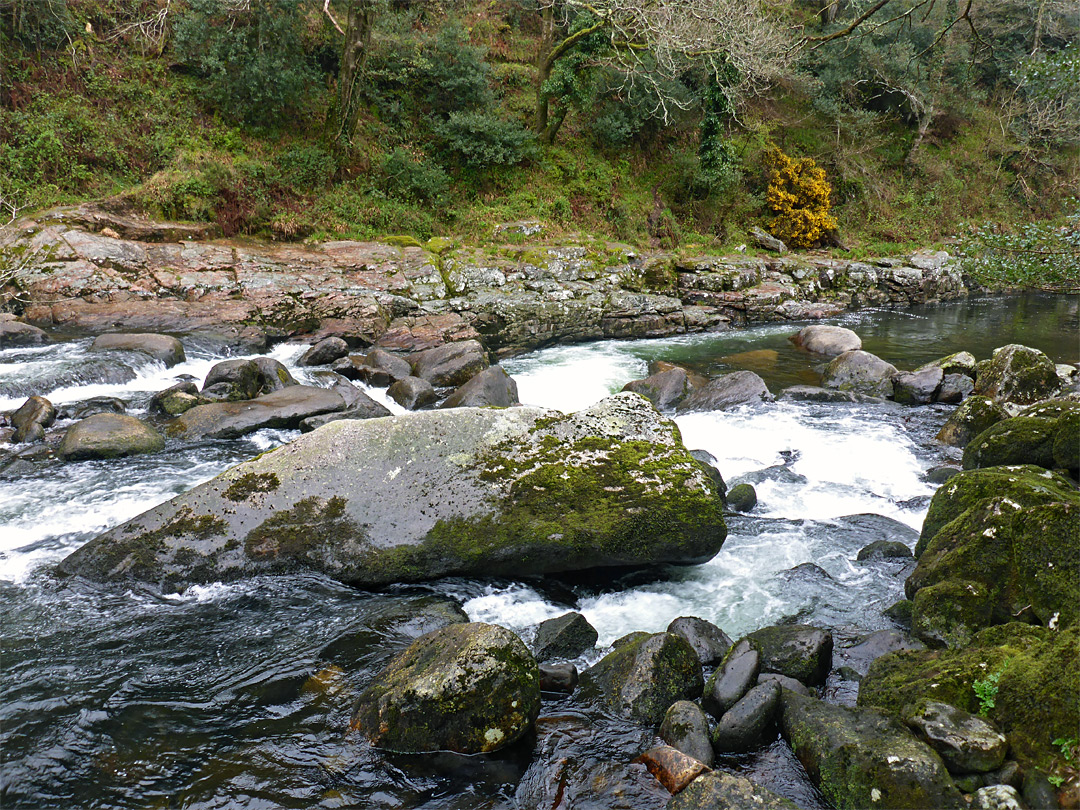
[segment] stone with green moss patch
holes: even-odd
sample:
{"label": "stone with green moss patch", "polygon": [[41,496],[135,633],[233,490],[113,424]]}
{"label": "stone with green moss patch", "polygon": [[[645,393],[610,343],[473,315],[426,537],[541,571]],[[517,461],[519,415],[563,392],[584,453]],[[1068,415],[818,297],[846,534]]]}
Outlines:
{"label": "stone with green moss patch", "polygon": [[986,365],[979,364],[974,393],[987,396],[995,400],[1023,404],[1030,404],[1052,396],[1058,391],[1060,384],[1054,363],[1040,351],[1017,344],[1011,344],[994,350],[991,361]]}
{"label": "stone with green moss patch", "polygon": [[1004,407],[985,396],[970,396],[959,405],[937,434],[936,439],[946,445],[964,448],[973,438],[997,423],[1008,418],[1009,414]]}
{"label": "stone with green moss patch", "polygon": [[607,710],[652,725],[659,724],[670,706],[677,701],[700,697],[703,687],[702,668],[696,653],[683,637],[668,632],[641,637],[620,645],[582,675],[579,695],[583,699],[596,701]]}
{"label": "stone with green moss patch", "polygon": [[[91,541],[61,564],[61,570],[105,579],[131,576],[174,585],[304,568],[368,588],[453,575],[519,576],[599,567],[707,561],[719,550],[727,533],[715,482],[683,446],[678,429],[635,394],[620,394],[570,416],[535,408],[493,409],[462,408],[359,421],[337,421],[239,466]],[[201,539],[182,532],[154,551],[152,564],[132,572],[118,568],[128,538],[152,535],[182,511],[219,515],[224,527],[219,536]],[[196,552],[198,564],[176,555],[184,547]]]}
{"label": "stone with green moss patch", "polygon": [[403,752],[452,751],[467,754],[489,753],[509,745],[528,731],[540,710],[540,678],[538,666],[524,644],[513,633],[501,627],[480,623],[454,624],[421,636],[392,661],[360,696],[350,728],[360,731],[377,747]]}
{"label": "stone with green moss patch", "polygon": [[1019,416],[1001,421],[974,437],[965,449],[963,457],[963,468],[970,469],[1007,465],[1031,464],[1050,469],[1054,466],[1053,448],[1056,429],[1056,419],[1033,416]]}
{"label": "stone with green moss patch", "polygon": [[991,684],[993,706],[985,706],[985,716],[1007,736],[1012,753],[1023,767],[1035,767],[1048,772],[1061,767],[1060,753],[1053,743],[1054,739],[1074,737],[1080,724],[1080,636],[1076,626],[1055,631],[1015,622],[981,630],[964,649],[903,651],[882,656],[875,661],[860,685],[859,706],[874,706],[899,718],[907,707],[924,698],[943,702],[977,715],[983,707],[976,688],[980,684]]}

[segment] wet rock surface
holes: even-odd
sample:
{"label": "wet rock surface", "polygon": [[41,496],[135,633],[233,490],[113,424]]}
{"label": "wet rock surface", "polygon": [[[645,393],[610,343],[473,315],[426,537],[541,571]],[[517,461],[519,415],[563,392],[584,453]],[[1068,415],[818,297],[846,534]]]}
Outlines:
{"label": "wet rock surface", "polygon": [[772,401],[773,397],[765,383],[758,375],[748,371],[736,371],[708,381],[703,385],[694,388],[679,404],[678,411],[683,412],[699,411],[728,410],[747,404],[756,404]]}
{"label": "wet rock surface", "polygon": [[980,773],[995,770],[1004,763],[1008,747],[1007,739],[985,720],[944,703],[924,699],[904,712],[904,722],[913,729],[918,737],[928,743],[942,758],[951,773]]}
{"label": "wet rock surface", "polygon": [[760,670],[766,672],[776,672],[793,678],[809,685],[818,685],[823,683],[831,667],[832,660],[833,638],[830,632],[806,625],[784,625],[763,628],[748,635],[747,639],[760,655]]}
{"label": "wet rock surface", "polygon": [[547,620],[538,625],[533,645],[533,650],[537,660],[542,662],[557,658],[574,658],[594,647],[598,638],[597,632],[580,613],[570,612],[562,616]]}
{"label": "wet rock surface", "polygon": [[804,328],[790,339],[795,345],[812,353],[828,357],[834,357],[849,351],[861,350],[862,342],[858,335],[852,330],[842,327],[827,325],[811,325]]}
{"label": "wet rock surface", "polygon": [[142,353],[171,367],[184,361],[186,357],[182,343],[177,338],[166,335],[126,333],[109,333],[98,336],[91,345],[90,351],[130,351]]}
{"label": "wet rock surface", "polygon": [[823,373],[822,387],[877,397],[887,397],[893,394],[892,377],[898,373],[896,367],[865,351],[857,350],[839,355],[827,365]]}
{"label": "wet rock surface", "polygon": [[164,448],[164,439],[159,433],[132,416],[110,413],[102,413],[91,416],[72,425],[66,432],[58,450],[58,456],[69,461],[76,461],[118,457],[158,452]]}
{"label": "wet rock surface", "polygon": [[500,627],[479,623],[455,624],[419,638],[391,662],[359,697],[350,728],[361,731],[375,746],[405,752],[452,751],[469,754],[491,752],[509,745],[528,731],[540,710],[539,670],[530,653],[514,634]]}
{"label": "wet rock surface", "polygon": [[705,620],[695,617],[678,617],[671,622],[667,628],[667,632],[679,635],[686,639],[694,650],[703,665],[715,664],[721,662],[733,644],[732,640],[717,626]]}
{"label": "wet rock surface", "polygon": [[731,648],[721,667],[717,669],[706,684],[702,701],[703,708],[718,719],[741,699],[756,683],[760,668],[760,655],[748,640],[741,640]]}
{"label": "wet rock surface", "polygon": [[755,808],[755,810],[796,810],[798,805],[766,788],[756,784],[742,776],[722,771],[716,771],[699,777],[668,803],[666,810],[728,810],[728,808]]}
{"label": "wet rock surface", "polygon": [[777,681],[767,681],[753,687],[733,706],[723,714],[711,735],[711,740],[714,750],[718,753],[742,753],[752,749],[762,742],[767,731],[773,727],[780,704],[782,686]]}
{"label": "wet rock surface", "polygon": [[714,754],[710,739],[709,723],[704,711],[696,704],[687,700],[679,700],[670,706],[664,716],[658,734],[667,744],[710,767],[714,760]]}
{"label": "wet rock surface", "polygon": [[216,402],[194,407],[166,425],[166,435],[191,441],[209,438],[236,438],[263,428],[297,428],[304,419],[321,414],[346,410],[345,400],[338,391],[310,386],[295,385],[260,397],[238,401]]}
{"label": "wet rock surface", "polygon": [[508,407],[520,404],[516,382],[501,366],[496,365],[486,368],[450,394],[440,407],[446,408],[459,407]]}
{"label": "wet rock surface", "polygon": [[[91,541],[61,564],[63,569],[95,578],[145,578],[168,582],[203,581],[310,568],[350,583],[373,585],[424,580],[454,574],[513,575],[525,567],[532,573],[654,562],[700,562],[717,553],[727,533],[713,483],[682,445],[674,427],[636,394],[620,394],[569,416],[534,408],[443,410],[382,419],[337,421],[237,467]],[[170,425],[183,427],[182,435],[236,435],[258,421],[250,411],[265,402],[307,393],[301,385],[250,402],[213,404],[192,409]],[[324,405],[343,409],[342,396],[328,389],[309,389]],[[304,412],[300,403],[280,403],[290,422]]]}

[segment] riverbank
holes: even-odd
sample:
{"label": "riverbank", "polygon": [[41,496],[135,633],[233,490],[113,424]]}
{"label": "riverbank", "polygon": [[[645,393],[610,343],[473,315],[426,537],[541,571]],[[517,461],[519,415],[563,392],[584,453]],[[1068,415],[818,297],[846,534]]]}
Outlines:
{"label": "riverbank", "polygon": [[3,290],[7,308],[35,325],[93,333],[113,331],[204,332],[228,336],[245,349],[259,350],[269,340],[341,337],[355,347],[373,345],[393,351],[417,351],[454,341],[478,339],[493,356],[504,357],[558,343],[613,338],[651,338],[728,329],[753,324],[820,319],[862,306],[899,307],[960,298],[980,290],[945,251],[918,252],[904,259],[853,261],[817,256],[684,256],[667,252],[641,252],[627,246],[600,242],[560,245],[534,244],[519,230],[505,232],[506,244],[470,248],[442,238],[421,244],[409,238],[387,243],[343,241],[306,245],[216,239],[213,227],[132,219],[89,206],[53,209],[14,223],[0,236],[0,251],[15,279]]}

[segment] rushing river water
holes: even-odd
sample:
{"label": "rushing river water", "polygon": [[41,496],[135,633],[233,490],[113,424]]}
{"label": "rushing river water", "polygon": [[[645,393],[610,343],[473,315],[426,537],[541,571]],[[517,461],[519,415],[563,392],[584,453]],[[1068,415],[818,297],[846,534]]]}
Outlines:
{"label": "rushing river water", "polygon": [[[662,808],[667,796],[641,767],[625,764],[653,741],[650,731],[604,717],[566,698],[546,698],[538,735],[492,757],[383,755],[346,733],[353,695],[407,642],[434,626],[452,600],[475,619],[501,624],[528,636],[536,622],[576,608],[599,630],[601,648],[631,630],[659,631],[681,614],[705,617],[735,636],[765,625],[796,620],[831,628],[841,650],[861,634],[890,626],[880,611],[903,596],[904,562],[855,563],[857,550],[876,539],[899,539],[913,546],[933,489],[924,473],[956,455],[932,441],[948,407],[777,403],[725,413],[690,413],[676,419],[687,445],[712,452],[727,482],[751,481],[759,494],[758,508],[729,522],[730,535],[721,553],[705,565],[638,572],[615,580],[583,576],[523,581],[450,580],[375,593],[360,592],[319,576],[253,579],[234,584],[193,587],[179,595],[53,579],[50,566],[93,536],[296,434],[266,430],[241,440],[169,445],[157,456],[68,464],[0,454],[0,599],[3,603],[0,802],[4,807],[199,808],[503,808],[536,806],[554,777],[551,763],[564,758],[581,766],[565,787],[570,808]],[[706,373],[750,367],[776,392],[786,385],[817,382],[820,366],[788,343],[793,325],[661,340],[554,347],[508,361],[524,402],[570,411],[590,404],[645,373],[649,359],[673,360]],[[835,320],[858,331],[866,348],[904,369],[964,348],[983,359],[997,346],[1016,341],[1042,349],[1058,363],[1080,360],[1077,299],[1028,297],[944,305],[900,312],[862,311]],[[189,361],[168,371],[155,362],[131,366],[131,356],[87,355],[88,338],[0,353],[0,410],[17,407],[30,393],[44,394],[62,408],[93,396],[118,396],[138,415],[151,395],[185,373],[201,379],[226,351],[208,339],[185,339]],[[810,808],[825,807],[782,741],[757,753],[723,762]],[[319,380],[293,365],[304,346],[280,346],[272,353],[305,381]],[[832,678],[829,693],[839,701],[854,696]]]}

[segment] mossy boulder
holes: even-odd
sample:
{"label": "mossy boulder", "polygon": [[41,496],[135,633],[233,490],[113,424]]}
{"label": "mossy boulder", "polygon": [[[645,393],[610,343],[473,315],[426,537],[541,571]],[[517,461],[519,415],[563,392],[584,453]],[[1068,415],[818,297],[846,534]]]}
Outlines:
{"label": "mossy boulder", "polygon": [[1004,407],[985,396],[970,396],[955,410],[937,434],[937,440],[949,446],[964,447],[976,436],[1002,420],[1009,418],[1009,414]]}
{"label": "mossy boulder", "polygon": [[966,376],[974,380],[976,376],[976,358],[969,352],[963,351],[943,357],[919,367],[914,373],[917,373],[935,368],[940,369],[944,375],[959,374]]}
{"label": "mossy boulder", "polygon": [[533,644],[533,649],[538,661],[542,662],[558,658],[574,658],[593,648],[598,640],[598,633],[581,613],[569,612],[564,615],[547,620],[539,624]]}
{"label": "mossy boulder", "polygon": [[662,721],[669,707],[677,701],[697,698],[702,694],[703,680],[701,665],[695,652],[683,637],[669,633],[657,633],[622,644],[581,675],[579,694],[583,700],[594,701],[609,711],[647,724],[656,725]]}
{"label": "mossy boulder", "polygon": [[1017,344],[1011,344],[994,350],[990,363],[979,367],[974,393],[987,396],[1000,402],[1009,402],[1019,404],[1029,404],[1053,396],[1061,387],[1054,363],[1040,351]]}
{"label": "mossy boulder", "polygon": [[830,670],[832,661],[833,639],[830,632],[807,625],[777,625],[763,628],[749,634],[746,638],[760,654],[760,671],[778,673],[812,685],[823,684]]}
{"label": "mossy boulder", "polygon": [[171,584],[234,579],[252,574],[314,569],[339,580],[367,587],[428,580],[451,575],[519,576],[611,566],[704,562],[719,552],[727,532],[714,483],[683,445],[678,429],[638,395],[623,393],[571,415],[537,408],[439,410],[377,419],[335,421],[260,456],[92,540],[61,563],[61,571],[97,579],[143,579]]}
{"label": "mossy boulder", "polygon": [[1007,739],[986,720],[945,703],[923,699],[907,709],[904,714],[904,722],[923,740],[938,752],[951,773],[982,773],[1000,768],[1005,761],[1008,745]]}
{"label": "mossy boulder", "polygon": [[1057,424],[1054,418],[1017,416],[1000,422],[974,437],[966,447],[963,456],[963,469],[973,469],[997,466],[1029,464],[1047,468],[1055,466],[1053,450]]}
{"label": "mossy boulder", "polygon": [[520,639],[502,627],[480,623],[454,624],[422,636],[391,661],[359,697],[350,728],[360,731],[377,747],[404,752],[452,751],[467,754],[488,753],[507,746],[528,731],[540,711],[539,669],[535,661]]}
{"label": "mossy boulder", "polygon": [[77,422],[67,430],[58,450],[58,456],[69,461],[115,458],[139,454],[159,452],[164,448],[164,436],[133,416],[111,413],[100,413]]}
{"label": "mossy boulder", "polygon": [[978,714],[982,711],[1007,736],[1013,756],[1025,767],[1031,766],[1048,772],[1063,765],[1054,739],[1075,737],[1080,724],[1080,635],[1076,626],[1055,630],[1015,622],[981,630],[965,648],[894,652],[876,659],[860,685],[858,705],[876,707],[898,717],[920,700],[927,699],[947,703],[969,713]]}
{"label": "mossy boulder", "polygon": [[932,646],[963,647],[978,630],[1020,616],[1044,624],[1072,625],[1080,618],[1080,572],[1076,551],[1080,546],[1080,496],[1073,495],[1067,499],[1023,507],[1009,497],[984,499],[947,524],[930,540],[905,585],[907,596],[913,600],[913,635]]}
{"label": "mossy boulder", "polygon": [[1077,479],[1080,468],[1080,412],[1071,412],[1059,418],[1057,422],[1052,449],[1053,459],[1055,468],[1066,469]]}
{"label": "mossy boulder", "polygon": [[781,702],[781,723],[783,733],[810,777],[828,801],[839,810],[864,810],[868,808],[908,808],[920,810],[927,808],[963,808],[962,799],[938,754],[918,739],[898,720],[878,711],[832,705],[785,690]]}
{"label": "mossy boulder", "polygon": [[1076,490],[1068,479],[1033,465],[1017,465],[965,471],[953,477],[936,491],[931,501],[915,551],[915,557],[921,557],[931,539],[945,525],[981,501],[993,497],[1006,497],[1024,507],[1057,501],[1069,501],[1077,497]]}
{"label": "mossy boulder", "polygon": [[687,700],[681,700],[672,704],[665,714],[657,735],[667,744],[710,767],[714,761],[714,753],[710,740],[708,719],[704,711],[696,704]]}

